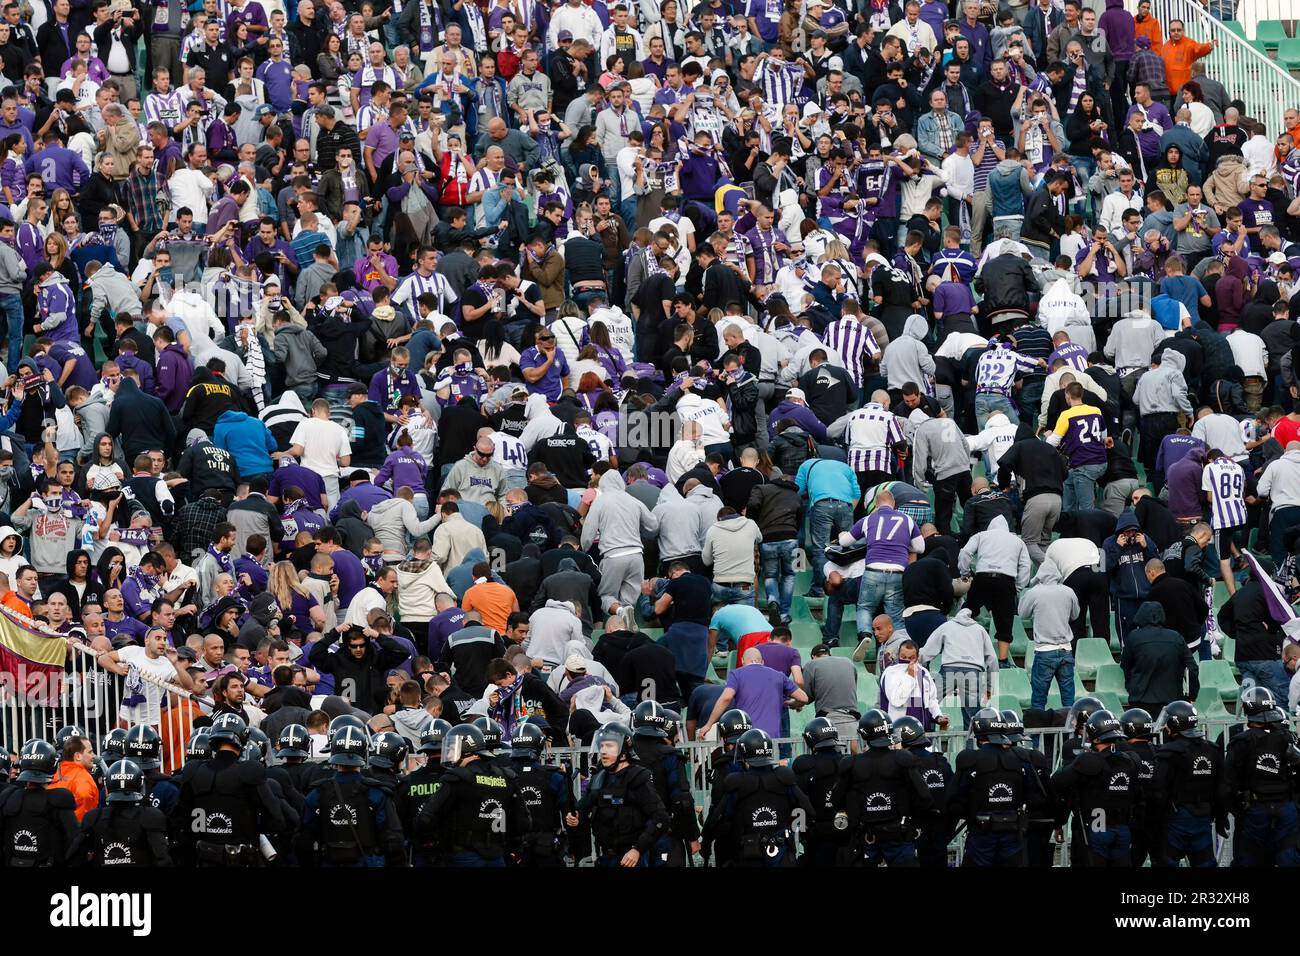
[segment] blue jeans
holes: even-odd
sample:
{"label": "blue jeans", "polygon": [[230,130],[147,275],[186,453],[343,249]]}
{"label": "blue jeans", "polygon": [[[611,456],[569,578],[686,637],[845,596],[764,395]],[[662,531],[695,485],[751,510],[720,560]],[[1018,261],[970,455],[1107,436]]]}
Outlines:
{"label": "blue jeans", "polygon": [[828,593],[823,613],[823,624],[822,631],[825,643],[831,646],[838,646],[844,608],[856,606],[860,591],[861,577],[845,578],[838,587]]}
{"label": "blue jeans", "polygon": [[1068,471],[1063,490],[1062,503],[1062,512],[1071,512],[1094,508],[1096,497],[1096,482],[1105,473],[1107,464],[1101,463],[1071,467]]}
{"label": "blue jeans", "polygon": [[872,620],[880,608],[890,617],[896,630],[901,630],[903,626],[902,613],[904,609],[902,589],[902,574],[867,569],[864,573],[860,586],[857,613],[857,628],[860,633],[872,631]]}
{"label": "blue jeans", "polygon": [[783,620],[789,617],[795,582],[794,560],[797,550],[797,539],[761,543],[760,550],[763,578],[767,601],[779,603]]}
{"label": "blue jeans", "polygon": [[751,606],[756,606],[755,588],[751,586],[722,585],[717,583],[712,583],[712,599],[715,604],[743,604]]}
{"label": "blue jeans", "polygon": [[1014,404],[1009,398],[994,394],[983,393],[975,395],[975,412],[979,429],[983,430],[989,416],[996,411],[1001,411],[1005,413],[1012,424],[1019,424],[1019,415]]}
{"label": "blue jeans", "polygon": [[1288,506],[1272,510],[1270,515],[1269,528],[1269,546],[1270,556],[1276,566],[1280,566],[1287,553],[1284,543],[1286,534],[1290,530],[1300,524],[1300,506]]}
{"label": "blue jeans", "polygon": [[0,313],[3,313],[7,321],[9,342],[7,367],[15,371],[22,356],[22,348],[24,337],[24,313],[21,297],[16,294],[5,294],[0,296]]}
{"label": "blue jeans", "polygon": [[1045,709],[1051,681],[1055,678],[1061,693],[1062,706],[1066,708],[1073,706],[1075,699],[1074,679],[1075,675],[1075,664],[1073,655],[1067,648],[1059,651],[1035,651],[1030,678],[1031,688],[1031,707],[1037,709]]}
{"label": "blue jeans", "polygon": [[1254,661],[1236,661],[1241,675],[1243,691],[1247,685],[1247,678],[1254,684],[1268,688],[1276,701],[1285,702],[1289,694],[1289,676],[1286,672],[1284,664],[1279,660],[1258,660]]}
{"label": "blue jeans", "polygon": [[812,566],[812,591],[821,592],[824,584],[823,565],[825,548],[832,537],[843,531],[849,530],[853,523],[853,507],[851,503],[827,498],[819,501],[812,506],[809,513],[809,531],[810,545],[809,560]]}

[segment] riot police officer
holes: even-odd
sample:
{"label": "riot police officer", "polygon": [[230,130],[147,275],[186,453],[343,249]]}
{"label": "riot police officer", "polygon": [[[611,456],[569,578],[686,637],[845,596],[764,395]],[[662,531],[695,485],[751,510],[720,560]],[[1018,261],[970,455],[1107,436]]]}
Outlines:
{"label": "riot police officer", "polygon": [[73,737],[81,737],[90,740],[90,736],[83,728],[78,725],[66,725],[59,728],[55,733],[54,744],[55,750],[61,753],[66,742]]}
{"label": "riot police officer", "polygon": [[897,748],[887,715],[878,708],[866,712],[859,720],[858,734],[865,747],[861,752],[842,758],[834,799],[836,806],[845,811],[847,819],[847,855],[851,865],[918,867],[915,838],[918,817],[931,809],[932,803],[929,790],[920,773],[920,762],[911,754]]}
{"label": "riot police officer", "polygon": [[704,829],[704,843],[707,847],[717,832],[728,830],[739,851],[733,865],[744,867],[779,867],[796,865],[795,829],[813,818],[814,810],[806,795],[798,788],[792,770],[778,765],[775,741],[766,731],[755,728],[743,733],[736,744],[737,755],[744,769],[729,775],[722,783],[721,798],[712,804]]}
{"label": "riot police officer", "polygon": [[405,737],[393,731],[386,731],[375,735],[371,741],[369,757],[369,777],[390,797],[395,796],[398,780],[398,772],[403,769],[409,749],[409,745]]}
{"label": "riot police officer", "polygon": [[399,779],[395,800],[402,827],[410,842],[412,865],[420,868],[440,865],[438,847],[435,840],[416,836],[416,818],[424,802],[438,790],[445,768],[440,759],[445,735],[453,729],[449,722],[440,718],[435,718],[427,724],[422,732],[418,752],[426,758],[424,764]]}
{"label": "riot police officer", "polygon": [[146,724],[139,724],[124,732],[124,756],[137,766],[142,772],[144,784],[144,800],[146,804],[161,811],[165,819],[169,817],[174,809],[179,795],[179,788],[171,778],[161,772],[161,738],[153,728]]}
{"label": "riot police officer", "polygon": [[633,763],[632,734],[625,725],[610,722],[593,736],[593,747],[598,763],[586,794],[579,801],[575,811],[566,815],[566,824],[572,828],[588,822],[596,845],[596,864],[605,867],[634,867],[648,865],[647,856],[652,853],[661,836],[668,832],[671,817],[659,797],[651,772]]}
{"label": "riot police officer", "polygon": [[1031,745],[1020,715],[1009,709],[1001,712],[1001,721],[1009,726],[1003,734],[1013,746],[1015,754],[1021,759],[1026,775],[1026,825],[1024,838],[1026,863],[1031,867],[1051,867],[1053,862],[1052,837],[1057,824],[1057,803],[1050,789],[1051,761],[1043,751]]}
{"label": "riot police officer", "polygon": [[484,754],[488,748],[484,733],[478,726],[461,724],[447,733],[442,744],[442,762],[445,768],[438,788],[424,803],[416,816],[415,837],[429,839],[434,833],[445,852],[445,863],[458,867],[504,867],[506,857],[522,835],[531,829],[529,814],[511,780]]}
{"label": "riot police officer", "polygon": [[1119,718],[1124,740],[1116,742],[1116,749],[1121,752],[1132,754],[1140,764],[1136,781],[1137,797],[1132,825],[1132,858],[1134,867],[1141,867],[1149,857],[1154,861],[1160,853],[1159,847],[1163,830],[1162,806],[1153,799],[1155,794],[1156,753],[1152,741],[1154,734],[1154,720],[1149,712],[1141,708],[1130,708],[1122,713]]}
{"label": "riot police officer", "polygon": [[328,762],[334,773],[319,782],[306,797],[300,829],[294,841],[298,862],[308,865],[359,867],[403,866],[405,862],[404,844],[396,810],[391,797],[361,772],[366,766],[371,742],[366,732],[345,724],[333,732],[328,739],[330,754]]}
{"label": "riot police officer", "polygon": [[648,863],[651,867],[685,865],[688,852],[692,854],[700,849],[700,832],[685,766],[678,749],[668,742],[669,711],[654,699],[639,702],[631,717],[633,759],[652,773],[657,791],[671,818],[669,833],[661,837]]}
{"label": "riot police officer", "polygon": [[813,810],[804,840],[804,853],[800,863],[805,866],[819,868],[836,866],[847,837],[847,816],[837,808],[834,798],[841,758],[840,743],[836,727],[827,717],[816,717],[806,725],[802,735],[809,752],[796,757],[791,766],[797,785],[809,800]]}
{"label": "riot police officer", "polygon": [[512,766],[518,791],[529,812],[530,828],[520,841],[517,859],[522,866],[563,867],[567,842],[565,838],[564,816],[574,809],[573,791],[568,779],[561,770],[544,762],[544,755],[548,742],[546,731],[537,723],[525,721],[516,725],[510,740]]}
{"label": "riot police officer", "polygon": [[1027,792],[1030,786],[1028,762],[1015,749],[1010,735],[1023,728],[1016,722],[1004,721],[998,710],[983,708],[971,720],[971,732],[978,749],[962,751],[957,757],[955,771],[956,782],[955,811],[965,819],[968,832],[961,866],[1023,866],[1025,862],[1024,836],[1026,827]]}
{"label": "riot police officer", "polygon": [[78,835],[79,827],[75,814],[75,801],[70,790],[48,788],[59,765],[59,751],[44,740],[33,739],[24,744],[19,757],[18,786],[6,794],[0,813],[3,823],[3,841],[0,850],[5,865],[19,868],[63,866]]}
{"label": "riot police officer", "polygon": [[119,759],[108,768],[105,781],[107,794],[105,806],[91,809],[82,822],[82,829],[68,857],[75,862],[88,861],[94,866],[167,867],[172,865],[167,839],[166,818],[160,810],[147,802],[145,794],[146,784],[144,772],[133,759]]}
{"label": "riot police officer", "polygon": [[1228,814],[1230,794],[1220,749],[1205,739],[1206,734],[1193,703],[1179,700],[1166,705],[1156,729],[1164,731],[1165,741],[1156,751],[1156,773],[1151,802],[1156,808],[1163,827],[1163,838],[1152,856],[1152,866],[1177,866],[1185,856],[1190,865],[1196,867],[1215,867],[1217,863],[1214,852],[1213,828],[1225,839],[1229,832]]}
{"label": "riot police officer", "polygon": [[481,756],[485,760],[490,763],[508,779],[514,771],[511,765],[509,751],[505,748],[503,727],[495,720],[485,716],[479,716],[471,723],[481,731],[484,739],[484,749]]}
{"label": "riot police officer", "polygon": [[1084,741],[1090,749],[1079,753],[1071,764],[1057,771],[1051,779],[1052,788],[1067,803],[1074,814],[1075,827],[1080,831],[1086,854],[1072,858],[1072,865],[1098,867],[1128,867],[1132,865],[1132,842],[1131,825],[1139,796],[1137,781],[1141,763],[1135,755],[1119,751],[1115,745],[1125,739],[1120,723],[1111,712],[1103,709],[1091,714],[1084,727]]}
{"label": "riot police officer", "polygon": [[735,744],[741,735],[753,727],[752,720],[745,711],[735,708],[725,711],[718,721],[717,730],[722,746],[713,750],[710,755],[709,776],[709,785],[715,792],[723,779],[729,774],[742,769],[734,753]]}
{"label": "riot police officer", "polygon": [[310,754],[310,735],[306,727],[300,724],[290,724],[281,729],[276,741],[277,770],[281,771],[295,790],[301,794],[309,793],[317,781],[329,774],[325,764],[308,761]]}
{"label": "riot police officer", "polygon": [[906,715],[894,720],[891,731],[902,747],[918,761],[922,778],[929,790],[932,803],[931,809],[917,815],[919,831],[917,839],[917,853],[919,865],[925,868],[947,868],[947,848],[952,836],[953,827],[949,810],[949,798],[955,791],[955,778],[952,767],[946,757],[929,749],[931,742],[921,722],[914,717]]}
{"label": "riot police officer", "polygon": [[1257,685],[1242,692],[1240,702],[1248,728],[1229,741],[1225,766],[1235,820],[1232,866],[1300,866],[1300,853],[1297,849],[1297,810],[1294,799],[1297,768],[1300,763],[1300,752],[1293,743],[1285,717],[1268,689]]}
{"label": "riot police officer", "polygon": [[125,728],[117,727],[109,731],[102,739],[100,751],[100,756],[107,762],[111,764],[127,756],[125,741],[128,733]]}
{"label": "riot police officer", "polygon": [[213,752],[211,759],[187,766],[171,821],[173,828],[180,836],[180,849],[199,866],[218,867],[260,866],[263,860],[260,838],[267,833],[280,833],[288,828],[281,805],[269,786],[265,767],[259,763],[240,759],[247,736],[247,726],[242,718],[232,712],[218,715],[209,729],[208,742]]}
{"label": "riot police officer", "polygon": [[1077,698],[1067,715],[1066,721],[1067,735],[1063,746],[1061,762],[1062,766],[1069,765],[1080,753],[1087,752],[1089,748],[1085,739],[1085,726],[1091,716],[1104,708],[1104,704],[1097,698],[1089,696]]}

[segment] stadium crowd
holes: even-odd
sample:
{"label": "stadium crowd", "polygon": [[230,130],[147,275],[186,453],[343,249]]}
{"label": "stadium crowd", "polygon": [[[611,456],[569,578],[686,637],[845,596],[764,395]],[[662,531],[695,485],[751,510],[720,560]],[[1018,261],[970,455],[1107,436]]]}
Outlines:
{"label": "stadium crowd", "polygon": [[[75,725],[7,743],[16,779],[0,797],[5,863],[559,865],[588,840],[598,864],[681,864],[700,851],[733,865],[794,863],[791,819],[803,814],[805,862],[946,865],[949,837],[964,820],[966,863],[1048,863],[1050,834],[1071,816],[1076,864],[1213,863],[1211,826],[1234,837],[1234,863],[1296,864],[1297,642],[1291,638],[1300,532],[1300,110],[1270,130],[1204,68],[1214,46],[1119,0],[956,1],[678,0],[424,0],[347,2],[2,0],[0,14],[0,310],[8,329],[0,439],[0,596],[7,628],[34,628],[121,679],[120,729],[101,741]],[[1215,661],[1230,664],[1240,733],[1214,746],[1193,705]],[[1084,649],[1115,634],[1125,712],[1080,694]],[[713,796],[701,829],[679,740],[723,740],[706,769]],[[1023,725],[1064,728],[1057,769],[1025,741]],[[933,729],[969,729],[978,745],[955,759],[927,747]],[[589,760],[544,763],[547,746],[592,748]],[[1125,777],[1119,796],[1094,792],[1107,771]],[[888,779],[889,814],[869,797]],[[810,748],[787,765],[792,735]]]}

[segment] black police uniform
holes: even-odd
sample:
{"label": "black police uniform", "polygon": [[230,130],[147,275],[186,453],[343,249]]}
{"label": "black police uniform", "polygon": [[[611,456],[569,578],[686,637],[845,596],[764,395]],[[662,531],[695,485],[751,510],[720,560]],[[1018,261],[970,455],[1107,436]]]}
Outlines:
{"label": "black police uniform", "polygon": [[1131,828],[1132,836],[1132,866],[1141,868],[1149,857],[1154,861],[1161,853],[1159,848],[1163,833],[1162,806],[1154,800],[1156,788],[1156,750],[1149,741],[1140,740],[1136,743],[1122,741],[1115,744],[1115,750],[1133,755],[1140,765],[1136,781],[1137,796]]}
{"label": "black police uniform", "polygon": [[1233,846],[1233,866],[1267,866],[1294,867],[1300,865],[1300,853],[1297,849],[1297,809],[1294,801],[1296,768],[1300,758],[1288,732],[1277,725],[1251,727],[1229,740],[1225,764],[1236,824]]}
{"label": "black police uniform", "polygon": [[406,861],[403,837],[396,809],[390,796],[371,779],[359,772],[337,771],[318,784],[306,798],[300,829],[294,840],[295,854],[300,864],[334,867],[362,867],[403,866]]}
{"label": "black police uniform", "polygon": [[174,809],[179,795],[179,788],[174,779],[158,770],[144,770],[144,802],[161,812],[165,818],[169,817]]}
{"label": "black police uniform", "polygon": [[578,802],[578,815],[588,821],[596,848],[596,862],[598,866],[618,867],[628,850],[637,849],[640,855],[639,866],[650,866],[649,858],[660,838],[668,832],[671,819],[658,794],[651,771],[636,765],[628,765],[618,770],[596,769],[587,792]]}
{"label": "black police uniform", "polygon": [[670,831],[659,838],[649,866],[684,866],[688,857],[686,844],[700,839],[700,829],[681,754],[675,747],[658,738],[634,735],[631,744],[632,750],[641,766],[651,772],[658,796],[670,815]]}
{"label": "black police uniform", "polygon": [[797,810],[806,821],[813,817],[814,809],[808,798],[798,787],[793,772],[788,768],[759,766],[729,775],[722,783],[719,800],[712,804],[703,831],[703,841],[707,849],[717,833],[728,830],[739,852],[731,865],[745,867],[779,867],[796,865],[794,830]]}
{"label": "black police uniform", "polygon": [[[722,784],[730,774],[742,772],[744,768],[737,760],[735,746],[720,747],[709,753],[708,782],[710,790],[710,806],[714,805],[721,797]],[[723,866],[736,857],[737,851],[729,833],[723,833],[718,836],[713,845],[713,856],[718,866]]]}
{"label": "black police uniform", "polygon": [[520,838],[518,860],[521,865],[537,867],[564,867],[566,847],[564,815],[574,808],[572,790],[565,775],[559,768],[538,762],[531,756],[513,758],[514,784],[529,814],[530,824],[526,833]]}
{"label": "black police uniform", "polygon": [[984,744],[976,750],[967,750],[958,754],[956,765],[955,812],[966,820],[968,832],[962,862],[962,866],[1023,866],[1025,862],[1025,834],[1027,795],[1033,785],[1028,777],[1032,770],[1028,761],[1015,748],[996,744]]}
{"label": "black police uniform", "polygon": [[416,817],[415,833],[416,839],[428,839],[434,836],[445,850],[444,860],[447,865],[461,867],[500,867],[505,865],[506,854],[514,849],[519,837],[530,830],[529,814],[516,788],[494,763],[481,758],[472,760],[462,766],[445,768],[439,788],[424,802]]}
{"label": "black police uniform", "polygon": [[1190,738],[1179,734],[1156,749],[1156,775],[1152,801],[1159,809],[1164,834],[1158,853],[1152,852],[1152,866],[1177,866],[1185,856],[1192,867],[1212,867],[1217,865],[1214,852],[1213,831],[1216,824],[1221,833],[1227,834],[1230,794],[1221,750],[1203,738]]}
{"label": "black police uniform", "polygon": [[1128,867],[1132,865],[1132,843],[1131,824],[1138,801],[1138,776],[1141,771],[1140,762],[1133,754],[1121,752],[1113,748],[1080,752],[1073,762],[1055,773],[1051,779],[1052,789],[1064,799],[1075,814],[1075,826],[1081,833],[1086,853],[1073,859],[1071,864],[1095,867]]}
{"label": "black police uniform", "polygon": [[918,817],[932,808],[930,792],[921,774],[921,763],[909,752],[874,748],[841,759],[840,778],[833,798],[837,807],[845,811],[848,823],[848,858],[852,865],[879,866],[882,862],[890,866],[915,867],[919,865],[915,843]]}
{"label": "black police uniform", "polygon": [[1058,804],[1050,787],[1051,767],[1050,757],[1036,747],[1018,746],[1013,750],[1021,760],[1026,774],[1026,824],[1024,841],[1026,862],[1029,867],[1051,867],[1053,862],[1052,835],[1058,824]]}
{"label": "black police uniform", "polygon": [[83,820],[80,834],[70,853],[70,859],[76,862],[87,860],[94,866],[169,867],[173,865],[168,845],[166,818],[159,809],[144,802],[137,804],[110,804],[90,810]]}
{"label": "black police uniform", "polygon": [[394,799],[401,827],[410,844],[412,865],[420,868],[440,865],[439,848],[433,834],[422,837],[416,835],[416,819],[424,802],[436,792],[440,786],[445,767],[438,761],[431,759],[428,763],[412,771],[399,779]]}
{"label": "black police uniform", "polygon": [[791,765],[796,784],[808,799],[813,808],[808,828],[804,838],[804,853],[800,863],[805,866],[819,868],[836,866],[841,852],[847,841],[847,816],[840,812],[834,799],[842,756],[837,750],[816,750],[796,757]]}
{"label": "black police uniform", "polygon": [[906,751],[919,762],[919,772],[929,791],[932,803],[931,809],[917,815],[919,830],[917,841],[917,853],[919,865],[925,868],[945,868],[947,864],[947,849],[954,827],[949,805],[951,797],[955,794],[955,776],[952,766],[944,755],[922,747],[914,747]]}
{"label": "black police uniform", "polygon": [[68,854],[78,835],[79,825],[75,815],[75,802],[71,791],[62,788],[52,789],[39,786],[28,788],[14,788],[8,792],[0,809],[0,816],[3,820],[3,841],[0,850],[5,866],[20,868],[62,866],[67,862]]}
{"label": "black police uniform", "polygon": [[228,750],[221,750],[185,775],[172,819],[173,828],[180,836],[178,850],[199,866],[261,866],[263,861],[259,846],[259,834],[280,833],[287,829],[281,802],[271,790],[263,764],[240,760],[240,755]]}

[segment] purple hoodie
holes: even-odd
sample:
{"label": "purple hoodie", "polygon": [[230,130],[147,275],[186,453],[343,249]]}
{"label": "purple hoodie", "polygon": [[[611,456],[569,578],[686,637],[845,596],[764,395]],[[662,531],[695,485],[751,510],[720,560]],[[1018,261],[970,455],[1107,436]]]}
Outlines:
{"label": "purple hoodie", "polygon": [[1105,34],[1107,43],[1115,61],[1129,61],[1134,57],[1136,50],[1135,22],[1133,16],[1124,7],[1123,0],[1106,0],[1106,8],[1099,20],[1099,29]]}
{"label": "purple hoodie", "polygon": [[777,423],[783,419],[789,418],[793,420],[817,441],[824,443],[827,439],[826,425],[805,405],[798,404],[787,399],[781,402],[769,415],[769,436],[774,436]]}
{"label": "purple hoodie", "polygon": [[408,487],[415,493],[423,493],[425,489],[425,478],[427,471],[427,464],[421,455],[407,448],[401,447],[389,454],[374,479],[375,485],[382,486],[390,479],[394,490],[404,486]]}
{"label": "purple hoodie", "polygon": [[193,363],[180,345],[174,342],[166,347],[157,357],[156,378],[156,392],[171,414],[178,414],[182,408],[193,373]]}
{"label": "purple hoodie", "polygon": [[[42,328],[38,334],[49,336],[53,341],[80,344],[80,331],[77,320],[75,294],[61,273],[52,270],[37,286],[37,322],[44,324],[54,320],[55,324]],[[61,321],[56,318],[60,315],[64,316]]]}
{"label": "purple hoodie", "polygon": [[[133,352],[129,351],[121,351],[115,358],[121,372],[132,368],[139,374],[141,391],[150,395],[155,394],[155,383],[153,369],[150,365]],[[189,382],[187,378],[182,388],[188,388]],[[169,412],[172,406],[168,405]]]}

